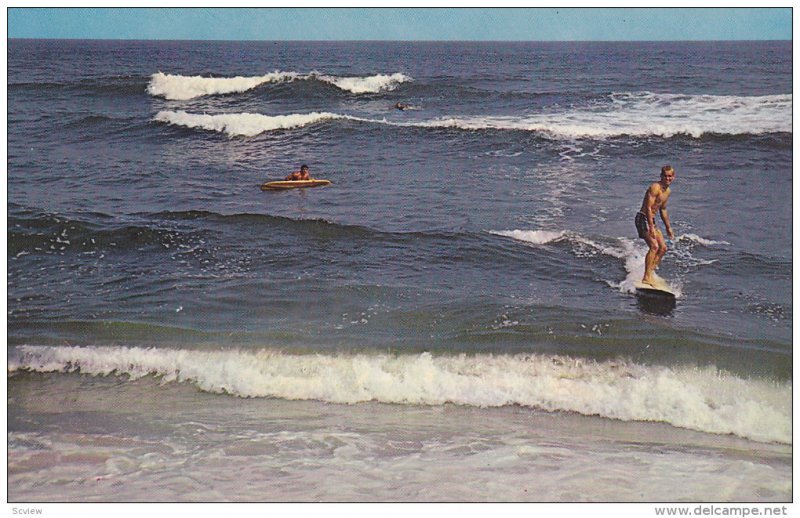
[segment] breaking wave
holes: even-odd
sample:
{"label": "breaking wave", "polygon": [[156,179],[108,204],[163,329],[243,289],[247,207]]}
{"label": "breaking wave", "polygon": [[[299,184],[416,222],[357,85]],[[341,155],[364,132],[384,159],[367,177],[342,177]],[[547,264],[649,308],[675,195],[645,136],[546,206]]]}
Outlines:
{"label": "breaking wave", "polygon": [[380,74],[364,77],[339,77],[313,72],[309,74],[276,71],[261,76],[217,78],[213,77],[171,75],[160,72],[153,74],[147,88],[148,94],[171,100],[187,100],[205,96],[240,93],[251,90],[265,83],[276,83],[300,80],[318,80],[354,94],[375,93],[396,88],[399,84],[413,79],[401,73],[396,73],[388,75]]}
{"label": "breaking wave", "polygon": [[[647,250],[639,241],[627,238],[618,238],[592,239],[571,231],[515,230],[493,230],[488,233],[507,237],[533,245],[543,245],[563,241],[569,242],[574,247],[577,254],[583,256],[588,256],[600,254],[621,260],[627,273],[626,278],[621,281],[607,281],[609,285],[623,292],[631,293],[635,292],[635,283],[644,275],[644,260]],[[707,239],[691,233],[677,236],[674,242],[679,243],[684,242],[708,247],[730,245],[726,242]],[[678,281],[672,281],[667,283],[679,299],[682,294],[682,287]],[[690,252],[684,251],[684,260],[691,262],[692,258]]]}
{"label": "breaking wave", "polygon": [[743,379],[711,367],[672,366],[645,366],[622,360],[601,362],[556,355],[433,355],[429,353],[399,355],[330,353],[302,355],[269,350],[220,350],[210,351],[123,347],[50,347],[20,346],[9,350],[8,372],[77,372],[93,376],[122,375],[134,379],[146,376],[159,376],[163,383],[178,382],[192,383],[205,391],[244,397],[268,397],[292,400],[316,400],[347,405],[370,401],[395,404],[440,405],[447,403],[483,407],[517,405],[553,411],[566,411],[628,421],[656,421],[709,433],[732,434],[759,441],[792,444],[791,382]]}
{"label": "breaking wave", "polygon": [[270,116],[250,113],[207,115],[209,114],[193,114],[182,111],[161,111],[155,115],[154,120],[160,122],[191,128],[196,128],[223,133],[232,136],[254,136],[269,131],[298,128],[329,120],[347,118],[346,116],[325,112],[314,112],[306,114],[297,114]]}
{"label": "breaking wave", "polygon": [[[728,135],[792,133],[792,95],[778,95],[755,97],[661,94],[645,93],[636,94],[614,94],[608,102],[556,112],[516,116],[473,116],[415,120],[401,122],[384,119],[372,119],[343,114],[321,113],[269,116],[247,113],[216,115],[196,115],[183,112],[162,111],[156,116],[156,120],[239,135],[252,136],[264,131],[299,127],[323,119],[347,119],[389,126],[438,129],[522,131],[535,132],[546,138],[560,140],[617,138],[623,136],[668,138],[682,135],[698,138],[708,135]],[[387,87],[400,79],[391,79],[395,76],[374,76],[370,78],[345,78],[331,79],[342,87],[358,93]]]}
{"label": "breaking wave", "polygon": [[521,116],[490,116],[449,117],[409,124],[424,127],[470,130],[509,130],[537,132],[552,139],[588,138],[601,139],[625,136],[641,137],[658,136],[666,138],[683,135],[699,138],[708,134],[735,135],[792,132],[792,95],[776,95],[753,97],[640,93],[611,94],[610,100],[583,107],[572,107],[567,110]]}

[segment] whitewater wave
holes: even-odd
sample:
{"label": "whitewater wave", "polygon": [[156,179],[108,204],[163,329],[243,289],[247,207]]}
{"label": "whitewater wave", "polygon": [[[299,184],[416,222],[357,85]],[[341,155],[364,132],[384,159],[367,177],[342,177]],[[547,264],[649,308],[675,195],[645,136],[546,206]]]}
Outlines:
{"label": "whitewater wave", "polygon": [[187,100],[204,96],[245,92],[265,83],[292,81],[300,77],[297,73],[276,71],[262,76],[249,77],[215,78],[211,77],[171,75],[160,72],[153,74],[146,90],[150,95],[163,97],[169,100]]}
{"label": "whitewater wave", "polygon": [[676,237],[675,241],[688,241],[697,243],[706,246],[726,245],[730,245],[730,243],[726,241],[718,241],[704,238],[695,234],[689,233]]}
{"label": "whitewater wave", "polygon": [[497,235],[509,237],[522,241],[538,245],[550,243],[559,240],[567,235],[567,231],[548,231],[512,230],[506,231],[489,231],[489,233]]}
{"label": "whitewater wave", "polygon": [[[489,233],[512,238],[533,245],[541,245],[561,241],[567,241],[576,246],[575,252],[578,256],[593,255],[598,253],[622,260],[627,274],[625,279],[619,282],[608,281],[609,285],[623,292],[632,293],[636,291],[635,283],[643,277],[644,271],[644,260],[648,249],[637,240],[626,238],[618,238],[603,242],[586,237],[574,232],[565,231],[519,230],[490,230]],[[718,241],[704,238],[692,233],[677,236],[674,242],[688,242],[708,247],[731,244],[725,241]],[[680,282],[673,280],[666,283],[679,299],[682,295],[682,286]],[[691,260],[690,254],[683,251],[684,260]],[[706,260],[697,264],[708,264]]]}
{"label": "whitewater wave", "polygon": [[512,355],[436,356],[429,353],[401,355],[373,354],[327,354],[299,355],[270,350],[251,351],[233,350],[208,351],[115,347],[49,347],[21,346],[10,350],[8,371],[73,372],[96,376],[125,375],[133,379],[145,376],[159,376],[163,383],[187,381],[208,392],[247,397],[267,397],[349,404],[371,401],[398,404],[440,405],[447,403],[484,407],[518,405],[553,411],[568,411],[628,421],[656,421],[710,433],[733,434],[753,440],[791,444],[791,383],[739,378],[714,368],[645,366],[626,361],[599,362],[562,356],[524,354]]}
{"label": "whitewater wave", "polygon": [[[303,115],[298,114],[272,117],[247,113],[216,115],[191,115],[184,112],[159,112],[157,120],[224,132],[234,135],[254,135],[264,131],[292,128],[308,124],[303,117],[339,118],[392,126],[439,129],[446,128],[470,131],[493,130],[529,131],[554,140],[601,139],[625,136],[642,137],[654,136],[667,138],[679,135],[689,135],[698,139],[706,134],[738,135],[771,133],[792,131],[792,95],[780,95],[753,97],[713,96],[696,96],[644,93],[640,94],[619,94],[612,97],[612,103],[599,103],[595,106],[558,112],[519,116],[476,116],[399,122],[385,119],[371,119],[342,114],[322,113]],[[391,76],[374,76],[370,78],[329,78],[341,87],[358,93],[385,88],[406,76],[398,78]],[[215,118],[215,122],[206,122],[208,117]],[[297,125],[291,121],[303,121]],[[204,122],[196,122],[202,117]],[[175,122],[177,118],[185,122]]]}
{"label": "whitewater wave", "polygon": [[339,77],[313,72],[309,74],[277,71],[260,76],[218,78],[210,77],[173,75],[160,72],[153,74],[146,90],[150,95],[162,97],[169,100],[187,100],[205,96],[247,92],[265,83],[291,82],[298,80],[319,80],[355,94],[374,93],[393,89],[403,82],[412,81],[411,77],[398,73],[388,75],[380,74],[364,77]]}
{"label": "whitewater wave", "polygon": [[232,136],[255,136],[264,132],[285,129],[294,129],[329,120],[340,119],[349,117],[327,112],[314,112],[306,114],[296,114],[272,116],[251,113],[223,114],[210,115],[206,114],[193,114],[182,111],[161,111],[155,115],[154,120],[160,122],[191,128],[196,128],[223,133]]}
{"label": "whitewater wave", "polygon": [[413,80],[412,78],[401,73],[396,73],[389,75],[380,74],[366,77],[340,77],[324,75],[311,75],[321,81],[329,83],[340,89],[351,92],[355,94],[375,93],[394,90],[399,84]]}
{"label": "whitewater wave", "polygon": [[613,94],[610,103],[599,103],[595,106],[524,116],[502,116],[450,117],[406,125],[436,128],[453,128],[465,130],[509,130],[538,132],[547,139],[603,139],[624,136],[640,137],[657,136],[667,138],[679,135],[688,135],[698,139],[707,134],[739,135],[784,132],[792,132],[792,95],[779,95],[754,97],[660,94],[646,92],[637,94]]}

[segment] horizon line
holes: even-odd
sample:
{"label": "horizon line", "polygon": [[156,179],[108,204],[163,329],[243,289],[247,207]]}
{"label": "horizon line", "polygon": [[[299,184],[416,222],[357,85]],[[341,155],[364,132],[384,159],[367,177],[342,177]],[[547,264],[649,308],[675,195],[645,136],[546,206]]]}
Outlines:
{"label": "horizon line", "polygon": [[539,40],[503,40],[499,39],[479,40],[457,39],[426,40],[408,39],[385,40],[377,39],[246,39],[181,39],[159,38],[94,38],[72,37],[9,37],[6,41],[23,40],[71,41],[121,41],[134,42],[153,41],[176,42],[302,42],[310,43],[315,42],[335,42],[352,43],[357,42],[408,43],[544,43],[670,43],[699,42],[792,42],[794,39],[696,39],[674,40],[651,40],[641,39],[620,40],[612,39],[606,40],[602,39],[594,40],[563,40],[559,39]]}

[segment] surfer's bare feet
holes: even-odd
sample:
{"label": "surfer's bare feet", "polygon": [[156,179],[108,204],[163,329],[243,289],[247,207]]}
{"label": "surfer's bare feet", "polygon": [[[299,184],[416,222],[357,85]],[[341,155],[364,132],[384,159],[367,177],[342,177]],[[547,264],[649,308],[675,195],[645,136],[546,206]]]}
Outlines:
{"label": "surfer's bare feet", "polygon": [[644,284],[646,284],[655,287],[655,285],[653,281],[651,280],[642,279],[641,283]]}

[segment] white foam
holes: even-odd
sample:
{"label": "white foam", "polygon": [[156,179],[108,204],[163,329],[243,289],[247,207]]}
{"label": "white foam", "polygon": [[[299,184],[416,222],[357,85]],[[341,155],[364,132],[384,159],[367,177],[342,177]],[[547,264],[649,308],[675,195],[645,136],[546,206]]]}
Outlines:
{"label": "white foam", "polygon": [[219,132],[234,136],[254,136],[264,132],[282,129],[290,129],[302,127],[323,121],[343,118],[347,117],[338,114],[323,112],[314,112],[306,114],[297,114],[270,116],[261,114],[245,113],[210,115],[206,114],[194,114],[183,111],[161,111],[155,115],[154,120],[170,124]]}
{"label": "white foam", "polygon": [[[626,293],[634,293],[636,289],[635,284],[644,276],[644,260],[648,249],[635,240],[627,238],[617,238],[608,243],[601,243],[574,232],[562,231],[536,231],[512,230],[510,231],[488,231],[493,234],[511,237],[518,240],[537,245],[546,244],[558,240],[566,240],[577,246],[575,252],[579,256],[594,255],[598,253],[622,260],[627,274],[624,280],[617,282],[608,281],[609,285]],[[666,281],[656,275],[656,277],[665,283],[678,299],[682,296],[682,284],[677,281]],[[717,243],[696,237],[687,239]]]}
{"label": "white foam", "polygon": [[401,355],[335,354],[294,355],[271,350],[250,351],[234,350],[205,351],[116,347],[47,347],[19,346],[9,356],[8,373],[24,370],[42,372],[78,372],[89,375],[125,375],[135,378],[149,375],[160,376],[164,382],[189,382],[206,391],[246,397],[267,397],[351,404],[369,401],[399,404],[440,405],[446,403],[484,407],[519,405],[554,411],[567,411],[629,421],[662,421],[677,426],[711,433],[734,434],[754,440],[792,444],[791,382],[780,383],[758,379],[745,380],[712,368],[644,366],[624,361],[599,362],[560,356],[521,354],[513,355],[435,356],[429,353]]}
{"label": "white foam", "polygon": [[147,88],[149,94],[171,100],[187,100],[205,96],[240,93],[253,89],[263,84],[314,79],[331,84],[340,89],[356,94],[375,93],[396,88],[400,84],[414,79],[401,73],[396,73],[389,75],[380,74],[364,77],[340,77],[321,74],[317,72],[306,74],[291,72],[276,71],[265,75],[242,77],[243,76],[218,78],[212,77],[173,75],[160,72],[153,74]]}
{"label": "white foam", "polygon": [[717,241],[709,239],[704,238],[694,234],[689,233],[677,237],[675,241],[680,241],[684,240],[691,241],[698,243],[704,246],[726,245],[730,245],[730,243],[725,241]]}
{"label": "white foam", "polygon": [[[607,254],[624,260],[624,265],[627,272],[626,278],[618,285],[621,291],[631,293],[635,292],[635,283],[644,276],[644,262],[647,251],[647,247],[640,244],[640,241],[627,238],[618,238],[619,247],[601,247],[600,250]],[[690,241],[706,246],[730,245],[726,242],[707,239],[694,234],[684,234],[676,237],[675,242]],[[654,273],[654,277],[667,285],[677,298],[681,298],[683,286],[681,282],[677,280],[667,281]],[[688,250],[672,250],[685,261],[689,261],[697,265],[704,265],[713,264],[714,260],[695,260]]]}
{"label": "white foam", "polygon": [[564,231],[550,231],[510,230],[508,231],[489,231],[490,233],[508,237],[538,245],[545,244],[558,240],[565,236],[566,232]]}
{"label": "white foam", "polygon": [[355,94],[374,93],[393,90],[401,83],[410,81],[413,79],[401,73],[395,73],[390,75],[385,75],[381,74],[365,77],[340,77],[325,75],[320,75],[314,76],[320,80],[331,84],[343,90],[351,92]]}
{"label": "white foam", "polygon": [[[199,127],[239,135],[253,135],[273,129],[298,127],[309,123],[303,117],[345,118],[363,122],[401,127],[452,128],[475,131],[489,129],[534,131],[552,139],[609,138],[625,135],[670,137],[681,133],[699,137],[707,133],[734,134],[782,132],[791,132],[791,95],[742,98],[724,97],[725,102],[713,96],[688,96],[647,94],[642,97],[629,94],[633,100],[619,101],[604,109],[595,108],[521,117],[509,116],[483,116],[400,122],[384,119],[368,119],[348,115],[325,113],[302,115],[298,114],[272,117],[248,113],[217,115],[191,115],[184,112],[161,111],[155,119],[193,127]],[[294,78],[315,77],[357,94],[393,88],[397,83],[411,79],[401,74],[371,76],[366,78],[338,78],[331,76],[293,76],[289,73],[275,73]],[[220,83],[195,82],[195,78],[182,78],[169,96],[192,96],[219,93],[226,89],[246,89],[247,85],[257,85],[263,78],[236,78],[229,83],[219,78]],[[668,99],[675,98],[672,102],[654,102],[651,97]],[[216,77],[208,81],[219,81]]]}
{"label": "white foam", "polygon": [[613,94],[608,102],[591,106],[523,116],[494,116],[450,117],[427,121],[408,123],[404,125],[438,128],[456,128],[466,130],[482,130],[487,129],[533,131],[554,139],[569,139],[584,138],[603,139],[626,135],[638,137],[647,136],[671,137],[682,133],[697,138],[710,133],[733,135],[784,132],[792,132],[792,94],[747,97],[745,96],[726,96],[663,94],[641,92]]}
{"label": "white foam", "polygon": [[169,100],[187,100],[204,96],[245,92],[265,83],[291,81],[301,77],[295,72],[286,72],[276,71],[265,75],[252,77],[210,78],[198,76],[186,76],[166,74],[160,72],[153,74],[146,91],[151,95],[163,97]]}

